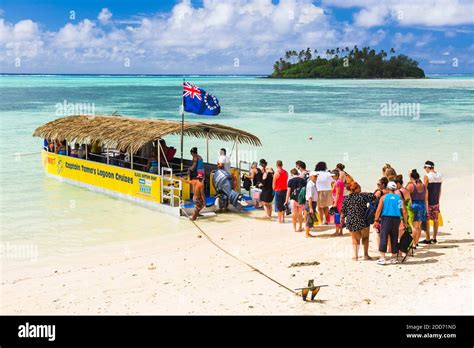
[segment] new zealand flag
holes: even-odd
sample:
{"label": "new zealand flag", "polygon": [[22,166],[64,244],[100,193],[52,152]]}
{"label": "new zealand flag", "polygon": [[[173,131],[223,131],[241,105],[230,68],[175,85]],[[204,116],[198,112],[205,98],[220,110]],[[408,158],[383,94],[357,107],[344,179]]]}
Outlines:
{"label": "new zealand flag", "polygon": [[183,82],[183,101],[184,111],[202,115],[208,115],[212,116],[220,114],[220,107],[219,102],[217,98],[198,87],[187,82]]}

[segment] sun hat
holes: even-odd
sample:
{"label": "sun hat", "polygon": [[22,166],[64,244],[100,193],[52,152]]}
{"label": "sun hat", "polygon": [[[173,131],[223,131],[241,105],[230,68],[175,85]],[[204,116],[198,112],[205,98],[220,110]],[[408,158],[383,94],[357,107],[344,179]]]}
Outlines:
{"label": "sun hat", "polygon": [[388,181],[387,188],[387,189],[391,190],[395,190],[397,187],[396,183],[394,181],[390,181],[389,183]]}
{"label": "sun hat", "polygon": [[318,172],[314,171],[311,171],[310,174],[310,176],[318,176]]}

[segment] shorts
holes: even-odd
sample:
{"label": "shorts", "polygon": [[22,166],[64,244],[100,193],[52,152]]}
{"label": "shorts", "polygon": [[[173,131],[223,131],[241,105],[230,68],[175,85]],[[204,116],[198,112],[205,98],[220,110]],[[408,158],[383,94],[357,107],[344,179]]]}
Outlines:
{"label": "shorts", "polygon": [[306,222],[305,220],[306,227],[312,228],[314,225],[314,223],[318,221],[316,214],[316,206],[317,206],[316,202],[312,202],[313,214],[309,213],[310,209],[309,208],[309,204],[307,201],[305,205],[305,209],[308,213],[306,215]]}
{"label": "shorts", "polygon": [[287,191],[285,190],[277,190],[279,191],[275,191],[275,212],[281,212],[285,211],[285,209],[284,204],[286,199],[286,195]]}
{"label": "shorts", "polygon": [[202,210],[204,207],[204,202],[201,200],[194,200],[195,210],[198,211]]}
{"label": "shorts", "polygon": [[413,221],[425,221],[427,220],[427,216],[426,211],[425,202],[421,200],[415,200],[411,202],[413,203],[412,204],[411,208],[413,212]]}
{"label": "shorts", "polygon": [[319,208],[325,208],[331,206],[333,202],[333,199],[332,194],[330,190],[326,190],[328,191],[318,191],[318,197],[317,204]]}
{"label": "shorts", "polygon": [[301,212],[305,207],[305,205],[303,204],[299,204],[298,201],[294,200],[291,200],[292,204],[293,212]]}
{"label": "shorts", "polygon": [[438,220],[439,208],[439,204],[435,204],[437,205],[429,205],[428,208],[428,219],[431,220],[436,221]]}

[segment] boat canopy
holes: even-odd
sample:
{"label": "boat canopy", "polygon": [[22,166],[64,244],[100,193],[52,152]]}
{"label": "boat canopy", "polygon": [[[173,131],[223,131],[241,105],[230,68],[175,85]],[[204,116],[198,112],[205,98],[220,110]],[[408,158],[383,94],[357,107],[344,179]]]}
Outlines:
{"label": "boat canopy", "polygon": [[[158,140],[168,135],[181,135],[181,121],[158,119],[125,117],[118,115],[73,115],[56,119],[39,127],[34,131],[33,136],[54,140],[64,140],[86,144],[97,142],[102,145],[124,151],[135,153],[147,143]],[[195,122],[184,122],[183,135],[188,136],[226,141],[233,141],[257,146],[261,146],[261,142],[257,136],[242,130],[218,124]]]}

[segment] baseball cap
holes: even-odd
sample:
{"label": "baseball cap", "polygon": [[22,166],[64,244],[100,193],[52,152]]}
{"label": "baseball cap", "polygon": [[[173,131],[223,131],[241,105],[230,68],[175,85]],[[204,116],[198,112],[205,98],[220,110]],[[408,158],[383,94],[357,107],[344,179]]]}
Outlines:
{"label": "baseball cap", "polygon": [[310,176],[318,176],[318,172],[316,171],[311,171],[310,174]]}
{"label": "baseball cap", "polygon": [[394,181],[390,181],[389,183],[388,181],[387,188],[391,190],[395,190],[397,187],[396,183]]}

